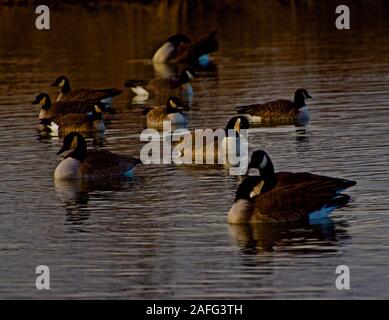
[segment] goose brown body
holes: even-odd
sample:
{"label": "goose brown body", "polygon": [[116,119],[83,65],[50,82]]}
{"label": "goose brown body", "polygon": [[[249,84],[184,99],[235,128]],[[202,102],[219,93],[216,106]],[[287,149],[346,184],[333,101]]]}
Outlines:
{"label": "goose brown body", "polygon": [[43,93],[37,96],[33,104],[37,104],[41,105],[41,109],[39,115],[39,120],[44,123],[49,124],[54,117],[71,113],[86,113],[93,112],[96,101],[84,101],[60,102],[56,102],[52,103],[50,98],[47,94]]}
{"label": "goose brown body", "polygon": [[115,88],[101,89],[79,88],[81,89],[71,90],[71,89],[69,80],[65,76],[61,76],[56,79],[52,85],[60,88],[61,89],[60,93],[57,98],[57,102],[62,101],[60,102],[79,101],[91,101],[89,100],[99,101],[111,98],[121,94],[123,91]]}
{"label": "goose brown body", "polygon": [[296,116],[298,111],[298,107],[292,101],[281,99],[273,101],[262,104],[256,104],[240,107],[239,106],[238,113],[244,114],[248,114],[252,116],[260,117],[262,122],[275,122],[288,123],[296,121]]}
{"label": "goose brown body", "polygon": [[176,127],[183,126],[187,125],[187,116],[182,113],[182,103],[180,99],[174,96],[170,96],[167,100],[166,106],[160,106],[154,107],[150,109],[146,109],[146,113],[147,125],[150,128],[163,128],[163,121],[169,121],[171,125]]}
{"label": "goose brown body", "polygon": [[61,137],[66,135],[72,132],[89,133],[97,132],[101,132],[105,131],[105,128],[103,120],[94,119],[93,116],[91,117],[86,114],[66,114],[57,116],[52,119],[52,123],[54,122],[58,127],[58,133]]}
{"label": "goose brown body", "polygon": [[59,99],[56,101],[64,101],[62,102],[75,101],[102,100],[119,95],[123,92],[122,91],[114,88],[106,89],[92,89],[82,88],[84,89],[80,89],[72,90],[69,92],[62,94],[59,95]]}
{"label": "goose brown body", "polygon": [[77,176],[81,178],[108,178],[114,176],[119,176],[130,170],[141,162],[138,159],[121,156],[105,150],[91,151],[88,150],[86,154],[85,158],[81,163]]}
{"label": "goose brown body", "polygon": [[238,107],[237,112],[241,114],[247,114],[255,121],[267,124],[289,124],[307,122],[309,115],[305,102],[305,99],[312,98],[305,89],[298,89],[295,93],[294,101],[284,99],[280,99],[260,104],[255,104]]}
{"label": "goose brown body", "polygon": [[179,77],[174,76],[167,78],[163,78],[159,77],[154,79],[148,80],[127,80],[125,83],[125,87],[129,87],[137,95],[144,95],[147,99],[149,96],[157,98],[157,102],[163,103],[171,96],[175,96],[185,101],[189,101],[193,91],[189,81],[193,78],[193,74],[189,70],[185,69]]}
{"label": "goose brown body", "polygon": [[[183,137],[180,141],[172,142],[172,146],[177,148],[180,144],[180,157],[186,157],[185,152],[185,142],[190,139],[191,146],[192,160],[201,159],[206,163],[208,158],[214,165],[215,163],[225,164],[220,161],[228,160],[230,156],[239,156],[240,150],[240,144],[244,143],[240,138],[240,130],[249,128],[249,121],[243,116],[238,116],[230,119],[227,124],[225,129],[212,130],[210,129],[204,131],[198,135],[194,133],[188,132],[188,136]],[[234,131],[234,135],[230,135],[232,130]]]}
{"label": "goose brown body", "polygon": [[283,173],[281,176],[281,181],[277,181],[276,186],[271,190],[263,194],[258,195],[255,199],[254,206],[254,210],[250,222],[254,223],[295,222],[309,219],[309,214],[321,209],[340,193],[338,192],[356,184],[352,181],[305,173]]}

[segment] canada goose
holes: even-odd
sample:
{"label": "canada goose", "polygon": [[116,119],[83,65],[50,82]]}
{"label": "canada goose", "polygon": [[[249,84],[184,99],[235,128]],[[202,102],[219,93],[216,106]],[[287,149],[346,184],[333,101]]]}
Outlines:
{"label": "canada goose", "polygon": [[312,98],[304,88],[296,90],[293,102],[289,100],[280,99],[262,104],[256,104],[238,107],[237,110],[238,113],[247,115],[247,116],[251,122],[272,123],[288,124],[293,123],[306,123],[309,119],[309,113],[305,101],[308,98]]}
{"label": "canada goose", "polygon": [[62,147],[57,154],[58,155],[68,150],[72,150],[58,165],[55,170],[54,175],[54,179],[82,179],[107,178],[117,176],[131,176],[133,168],[140,163],[140,160],[133,158],[121,156],[108,151],[100,150],[89,151],[87,148],[86,142],[82,135],[76,132],[72,132],[65,136]]}
{"label": "canada goose", "polygon": [[73,90],[71,90],[69,81],[67,77],[63,76],[59,76],[51,85],[55,87],[59,87],[61,91],[57,98],[57,102],[62,101],[60,102],[71,101],[79,101],[98,100],[104,103],[109,104],[111,103],[114,96],[121,95],[122,91],[115,88],[103,89],[89,89],[85,88]]}
{"label": "canada goose", "polygon": [[233,205],[228,214],[228,222],[233,224],[289,222],[306,221],[327,217],[332,210],[347,203],[350,196],[340,193],[344,190],[356,184],[356,182],[344,179],[335,178],[307,173],[297,173],[285,172],[275,173],[273,164],[270,158],[266,152],[262,150],[257,150],[252,155],[248,168],[248,175],[243,181],[237,189],[235,200]]}
{"label": "canada goose", "polygon": [[[40,105],[41,109],[39,115],[39,119],[42,124],[50,124],[52,119],[56,116],[71,113],[88,113],[93,112],[95,103],[98,101],[88,101],[84,102],[80,101],[73,101],[57,102],[51,103],[51,99],[47,93],[42,93],[37,95],[35,99],[32,103],[34,105]],[[100,104],[100,106],[105,112],[105,106]]]}
{"label": "canada goose", "polygon": [[158,127],[158,128],[163,126],[163,121],[170,121],[172,126],[182,126],[186,125],[187,121],[187,116],[182,113],[181,106],[181,101],[176,97],[173,96],[168,99],[166,106],[161,106],[146,110],[146,114],[147,124],[148,127]]}
{"label": "canada goose", "polygon": [[195,76],[193,70],[186,69],[181,72],[180,77],[160,78],[156,78],[149,81],[145,80],[127,80],[124,85],[132,90],[136,95],[140,97],[144,100],[148,99],[149,95],[156,96],[165,101],[171,96],[177,96],[183,99],[190,98],[193,94],[193,90],[190,84],[191,79]]}
{"label": "canada goose", "polygon": [[97,132],[105,132],[105,127],[102,114],[101,101],[95,104],[91,117],[90,115],[79,113],[71,113],[57,116],[53,118],[51,122],[48,126],[53,132],[57,132],[60,136],[64,136],[69,133],[74,132],[90,133]]}
{"label": "canada goose", "polygon": [[[191,136],[192,156],[192,160],[199,159],[207,160],[208,158],[212,160],[214,164],[218,163],[223,164],[221,161],[225,159],[227,160],[227,154],[229,158],[233,156],[244,156],[240,154],[241,144],[246,142],[241,140],[241,130],[249,128],[249,121],[243,116],[236,116],[229,120],[223,132],[222,129],[216,130],[206,130],[199,136],[195,133],[189,133]],[[181,157],[185,156],[185,148],[184,148],[186,140],[184,136],[184,140],[173,144],[177,149],[179,144],[183,148],[183,152],[179,150],[178,155]],[[222,134],[218,135],[218,130]],[[219,158],[219,152],[221,157],[223,158]]]}
{"label": "canada goose", "polygon": [[218,31],[213,31],[206,37],[193,44],[192,43],[189,37],[183,34],[177,34],[170,37],[155,53],[152,59],[152,63],[176,63],[199,64],[205,64],[208,60],[208,54],[218,50],[219,46],[217,37]]}

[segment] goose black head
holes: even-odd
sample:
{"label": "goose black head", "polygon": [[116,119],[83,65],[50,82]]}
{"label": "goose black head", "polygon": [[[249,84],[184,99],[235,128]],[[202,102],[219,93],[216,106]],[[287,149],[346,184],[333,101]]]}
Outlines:
{"label": "goose black head", "polygon": [[312,99],[312,96],[309,95],[306,89],[297,89],[295,93],[294,100],[295,105],[300,108],[305,106],[305,100],[308,99]]}
{"label": "goose black head", "polygon": [[41,93],[37,95],[35,99],[32,103],[34,105],[40,105],[42,109],[47,110],[49,109],[51,105],[51,101],[49,95],[46,93]]}
{"label": "goose black head", "polygon": [[235,131],[237,136],[239,136],[241,130],[244,129],[249,129],[249,122],[247,118],[243,116],[235,116],[229,120],[225,129],[228,136],[228,132],[229,130],[233,130]]}
{"label": "goose black head", "polygon": [[272,162],[268,154],[263,150],[257,150],[252,153],[252,154],[247,173],[249,175],[256,176],[260,175],[262,176],[264,172],[270,170],[274,172],[274,170]]}
{"label": "goose black head", "polygon": [[168,38],[167,42],[170,42],[174,47],[178,47],[179,45],[183,43],[186,44],[191,43],[191,41],[189,37],[183,34],[176,34]]}
{"label": "goose black head", "polygon": [[54,87],[65,88],[69,87],[70,89],[70,84],[68,78],[65,76],[62,75],[58,77],[57,76],[56,80],[50,85]]}
{"label": "goose black head", "polygon": [[244,199],[253,202],[256,197],[261,194],[262,190],[264,186],[265,182],[261,177],[255,176],[247,176],[242,182],[239,186],[236,192],[235,201],[242,199]]}
{"label": "goose black head", "polygon": [[57,155],[69,150],[79,150],[87,152],[86,151],[86,144],[85,140],[81,134],[74,132],[70,132],[72,133],[67,134],[64,139],[62,148],[57,152]]}
{"label": "goose black head", "polygon": [[183,84],[189,83],[193,77],[194,78],[196,76],[194,70],[190,68],[187,68],[183,70],[180,75],[179,80],[180,83]]}
{"label": "goose black head", "polygon": [[182,104],[179,98],[175,97],[176,96],[171,96],[167,101],[166,109],[168,114],[180,112],[182,111]]}

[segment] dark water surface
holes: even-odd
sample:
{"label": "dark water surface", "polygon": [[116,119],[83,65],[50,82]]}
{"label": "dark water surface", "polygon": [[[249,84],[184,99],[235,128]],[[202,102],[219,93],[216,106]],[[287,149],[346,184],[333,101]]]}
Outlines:
{"label": "dark water surface", "polygon": [[[0,7],[0,298],[374,298],[389,298],[389,218],[388,211],[389,137],[389,25],[387,4],[351,6],[351,30],[341,32],[335,28],[335,6],[324,2],[299,7],[265,1],[250,8],[228,7],[224,12],[212,13],[201,7],[189,16],[182,7],[118,5],[87,10],[75,6],[52,11],[52,30],[41,32],[34,29],[34,8]],[[30,104],[37,93],[47,91],[54,97],[55,91],[48,85],[60,74],[68,75],[73,87],[122,87],[124,80],[130,78],[152,78],[156,73],[149,59],[157,46],[169,35],[181,31],[198,38],[214,28],[220,31],[221,48],[214,56],[215,68],[199,74],[193,83],[195,94],[189,114],[191,128],[223,128],[237,106],[277,98],[291,98],[298,87],[305,87],[316,98],[310,103],[311,123],[303,130],[291,126],[251,129],[249,133],[250,150],[264,148],[270,153],[278,170],[305,171],[354,179],[359,184],[348,192],[353,197],[349,205],[334,212],[331,219],[316,225],[285,228],[272,226],[229,226],[225,219],[240,180],[223,169],[185,167],[170,165],[138,166],[135,179],[92,184],[54,183],[53,171],[60,158],[55,155],[61,145],[58,138],[44,139],[38,135],[37,109]],[[139,134],[147,125],[140,105],[132,105],[127,91],[113,102],[118,112],[111,118],[102,148],[138,157],[140,148]],[[42,292],[35,289],[35,266],[49,265],[51,273],[51,291]],[[351,272],[351,291],[338,291],[335,286],[335,267],[342,264],[349,265]]]}

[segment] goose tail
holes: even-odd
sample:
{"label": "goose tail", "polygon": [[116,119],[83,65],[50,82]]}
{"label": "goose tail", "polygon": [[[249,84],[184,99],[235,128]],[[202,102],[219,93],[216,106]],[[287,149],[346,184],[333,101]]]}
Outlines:
{"label": "goose tail", "polygon": [[148,97],[149,95],[148,91],[143,87],[147,84],[147,81],[139,80],[127,80],[124,85],[126,86],[124,87],[128,87],[138,96]]}
{"label": "goose tail", "polygon": [[193,54],[197,59],[201,57],[209,54],[218,50],[219,49],[218,32],[217,30],[214,30],[206,37],[200,40],[196,43],[193,46]]}
{"label": "goose tail", "polygon": [[351,198],[349,195],[345,194],[339,194],[336,196],[331,200],[322,208],[309,214],[309,221],[323,219],[328,217],[332,212],[334,210],[341,207],[345,206],[349,202]]}
{"label": "goose tail", "polygon": [[58,135],[59,127],[53,120],[51,123],[46,126],[53,132],[51,133],[57,133]]}

